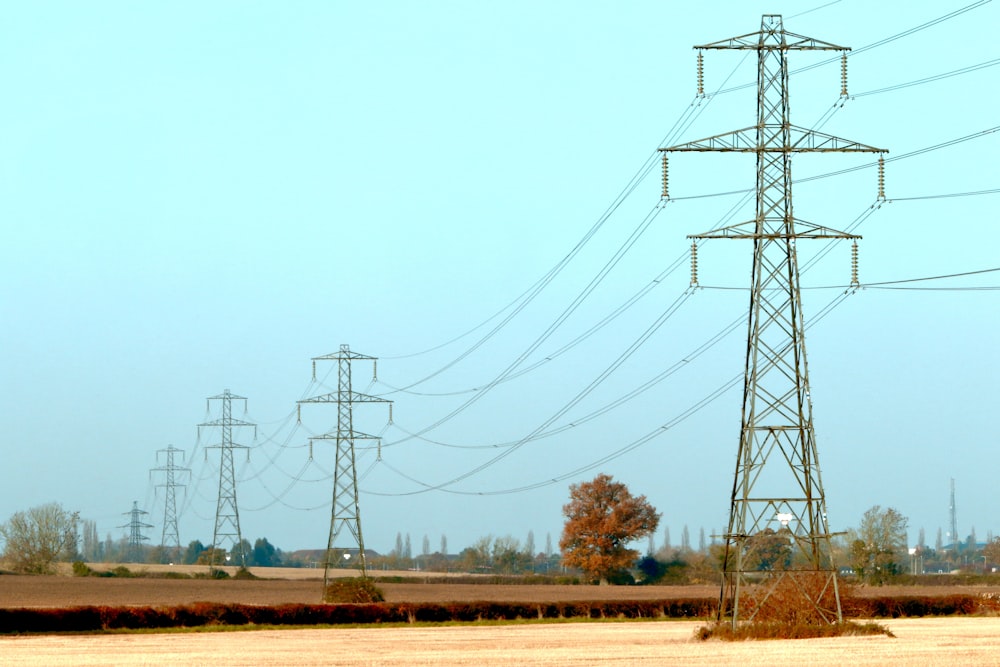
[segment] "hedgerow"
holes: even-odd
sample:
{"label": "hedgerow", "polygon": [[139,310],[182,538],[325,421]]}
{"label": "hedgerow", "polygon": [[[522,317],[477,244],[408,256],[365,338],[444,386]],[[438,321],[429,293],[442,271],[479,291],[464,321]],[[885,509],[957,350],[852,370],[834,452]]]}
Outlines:
{"label": "hedgerow", "polygon": [[[229,603],[199,602],[179,606],[145,607],[90,606],[65,608],[0,608],[0,634],[76,632],[98,632],[106,630],[147,628],[267,625],[288,626],[464,622],[528,619],[679,618],[709,620],[717,616],[717,600],[709,597],[660,600],[582,601],[529,603],[481,601],[440,603],[295,604],[264,606]],[[973,595],[848,598],[842,600],[843,613],[846,618],[887,618],[998,613],[998,600]]]}

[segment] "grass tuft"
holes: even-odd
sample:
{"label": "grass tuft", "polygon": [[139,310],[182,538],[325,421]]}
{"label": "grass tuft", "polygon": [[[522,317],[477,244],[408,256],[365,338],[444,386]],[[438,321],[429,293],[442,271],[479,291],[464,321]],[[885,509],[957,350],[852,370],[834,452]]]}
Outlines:
{"label": "grass tuft", "polygon": [[741,623],[734,629],[730,623],[724,622],[699,627],[695,633],[695,638],[702,641],[713,639],[730,641],[824,638],[828,637],[885,635],[889,637],[895,636],[888,628],[880,624],[872,622],[859,623],[850,621],[830,624],[800,623],[788,623],[772,621]]}
{"label": "grass tuft", "polygon": [[701,626],[694,633],[695,638],[705,642],[711,639],[718,639],[722,641],[742,641],[768,639],[815,639],[819,637],[865,637],[875,635],[895,636],[889,628],[874,622],[859,623],[852,621],[820,624],[812,623],[784,623],[777,621],[756,621],[737,625],[735,630],[730,623],[724,622]]}

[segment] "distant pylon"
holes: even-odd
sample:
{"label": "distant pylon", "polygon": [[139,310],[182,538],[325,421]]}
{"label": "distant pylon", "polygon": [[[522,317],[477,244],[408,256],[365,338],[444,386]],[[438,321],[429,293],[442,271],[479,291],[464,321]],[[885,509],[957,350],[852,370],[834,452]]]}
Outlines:
{"label": "distant pylon", "polygon": [[186,485],[178,483],[178,473],[189,473],[191,469],[175,465],[175,455],[179,453],[183,461],[184,451],[168,444],[168,448],[157,451],[157,460],[161,453],[165,454],[166,462],[164,466],[152,468],[149,473],[164,472],[165,479],[164,483],[155,486],[165,488],[164,515],[163,529],[161,540],[161,547],[172,547],[179,552],[181,546],[180,541],[176,508],[176,487],[186,488]]}
{"label": "distant pylon", "polygon": [[148,514],[148,512],[138,509],[138,503],[134,500],[132,511],[123,513],[130,518],[129,523],[119,528],[129,528],[129,535],[126,556],[126,562],[137,563],[143,562],[143,542],[147,541],[149,538],[141,533],[143,528],[153,528],[151,524],[144,523],[141,519],[142,516]]}
{"label": "distant pylon", "polygon": [[[372,436],[353,429],[353,403],[389,403],[391,422],[391,401],[353,391],[351,362],[355,360],[371,360],[375,363],[377,358],[350,351],[348,344],[341,344],[339,352],[313,358],[313,375],[315,380],[316,360],[332,360],[338,362],[338,390],[334,392],[298,401],[299,405],[306,403],[336,403],[338,407],[338,422],[336,430],[310,439],[310,449],[314,440],[335,440],[336,448],[331,519],[324,565],[324,594],[331,578],[330,567],[342,566],[343,562],[336,562],[335,550],[338,538],[345,526],[354,539],[351,545],[358,548],[358,564],[362,576],[366,576],[366,556],[362,530],[358,491],[355,451],[355,440],[379,440],[378,436]],[[350,556],[345,549],[341,548],[344,554]]]}
{"label": "distant pylon", "polygon": [[[793,154],[805,152],[885,152],[884,150],[793,126],[789,120],[787,52],[802,50],[832,50],[846,52],[847,48],[784,31],[780,15],[763,15],[761,31],[700,46],[698,50],[729,49],[756,51],[758,60],[758,117],[755,126],[660,150],[668,152],[736,152],[757,154],[757,197],[755,219],[689,237],[694,239],[739,238],[752,240],[754,248],[741,431],[725,544],[719,620],[752,620],[773,602],[776,590],[801,596],[820,621],[839,622],[842,615],[813,426],[796,249],[797,239],[849,239],[858,237],[797,219],[793,216],[791,162]],[[740,597],[746,587],[754,595],[747,599],[745,616]]]}
{"label": "distant pylon", "polygon": [[[256,424],[232,418],[232,400],[243,400],[245,410],[247,398],[230,393],[227,388],[222,394],[208,398],[207,401],[218,400],[222,401],[222,415],[220,419],[200,424],[199,429],[203,427],[221,427],[221,444],[212,446],[205,449],[220,449],[220,472],[217,507],[211,555],[209,566],[224,565],[234,556],[240,567],[246,567],[246,555],[241,547],[242,543],[236,489],[236,483],[233,459],[233,450],[238,448],[247,449],[245,445],[234,443],[232,429],[242,427],[254,427],[256,432]],[[215,561],[222,558],[222,553],[226,553],[226,563]],[[229,544],[229,549],[222,549],[222,544]]]}
{"label": "distant pylon", "polygon": [[961,548],[961,544],[958,537],[957,518],[957,510],[955,492],[955,478],[950,478],[950,496],[949,515],[950,537],[956,554]]}

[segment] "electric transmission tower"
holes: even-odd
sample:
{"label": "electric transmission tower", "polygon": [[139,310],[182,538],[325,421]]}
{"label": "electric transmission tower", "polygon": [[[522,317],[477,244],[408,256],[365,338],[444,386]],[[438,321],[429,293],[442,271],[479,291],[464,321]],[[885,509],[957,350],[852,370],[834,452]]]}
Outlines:
{"label": "electric transmission tower", "polygon": [[[338,421],[336,431],[310,438],[310,458],[313,440],[334,440],[336,444],[333,493],[330,525],[324,567],[324,593],[329,583],[332,568],[345,563],[338,563],[335,548],[345,526],[354,540],[350,546],[358,548],[358,563],[362,576],[366,576],[366,557],[361,522],[358,493],[355,448],[355,440],[379,440],[379,436],[372,436],[353,429],[353,404],[358,403],[388,403],[391,423],[391,401],[354,391],[352,387],[352,360],[372,360],[374,377],[376,358],[351,351],[347,344],[341,344],[339,352],[313,358],[313,379],[315,380],[316,362],[322,360],[336,361],[338,366],[338,391],[297,401],[299,405],[306,403],[335,403],[338,408]],[[349,552],[342,547],[336,549],[345,558],[349,558]]]}
{"label": "electric transmission tower", "polygon": [[956,555],[961,547],[958,535],[957,520],[957,510],[955,494],[955,480],[951,477],[950,484],[950,494],[949,517],[950,535]]}
{"label": "electric transmission tower", "polygon": [[[209,565],[211,569],[217,565],[216,560],[221,558],[224,552],[226,561],[235,556],[240,567],[246,567],[246,555],[242,547],[242,537],[240,528],[233,457],[233,449],[249,449],[245,446],[233,442],[233,428],[254,427],[256,434],[256,424],[232,418],[232,400],[243,400],[245,410],[247,398],[230,393],[227,388],[222,394],[207,398],[209,407],[212,400],[220,400],[222,405],[222,415],[220,419],[200,424],[199,427],[219,427],[221,431],[221,443],[205,449],[220,449],[220,471],[217,506],[211,556]],[[223,543],[230,545],[228,549],[220,549]],[[226,564],[219,561],[218,565]]]}
{"label": "electric transmission tower", "polygon": [[135,563],[139,563],[143,562],[143,542],[147,541],[149,538],[141,533],[143,528],[153,528],[151,524],[144,523],[141,518],[144,515],[148,514],[148,512],[138,509],[138,503],[134,500],[132,511],[123,513],[130,518],[129,523],[119,527],[129,529],[129,536],[126,557],[128,562]]}
{"label": "electric transmission tower", "polygon": [[173,547],[175,551],[174,558],[180,553],[181,544],[179,534],[176,507],[176,487],[186,488],[186,485],[177,483],[179,474],[190,473],[190,469],[178,466],[175,462],[175,455],[179,453],[183,461],[183,451],[171,445],[166,448],[157,451],[157,461],[161,454],[165,454],[166,465],[150,469],[150,474],[157,472],[164,472],[165,482],[157,485],[157,488],[165,488],[164,517],[161,546],[165,547]]}
{"label": "electric transmission tower", "polygon": [[[857,239],[853,236],[793,217],[791,164],[794,153],[880,153],[884,150],[794,126],[789,119],[788,58],[789,51],[838,51],[842,53],[842,96],[846,96],[846,48],[784,31],[780,15],[764,15],[759,32],[698,46],[698,87],[702,91],[702,51],[724,49],[756,51],[758,64],[757,123],[753,126],[664,149],[664,196],[667,200],[667,152],[732,152],[756,154],[756,213],[752,220],[688,237],[694,239],[748,239],[754,242],[741,432],[725,542],[719,620],[750,620],[775,601],[775,591],[800,597],[820,622],[839,622],[842,615],[813,426],[796,247],[799,239]],[[880,160],[880,199],[883,180]]]}

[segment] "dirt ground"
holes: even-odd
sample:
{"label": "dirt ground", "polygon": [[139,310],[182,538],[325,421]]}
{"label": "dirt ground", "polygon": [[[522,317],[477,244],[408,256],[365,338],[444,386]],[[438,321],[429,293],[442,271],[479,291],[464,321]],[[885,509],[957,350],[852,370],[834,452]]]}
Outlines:
{"label": "dirt ground", "polygon": [[[288,568],[259,568],[251,570],[261,579],[242,580],[72,577],[67,566],[63,575],[41,576],[0,575],[0,607],[59,607],[92,605],[169,606],[202,602],[239,603],[261,605],[321,602],[322,572],[317,570]],[[720,592],[717,585],[678,586],[498,585],[494,584],[442,583],[428,584],[414,583],[378,583],[388,602],[444,602],[451,601],[552,602],[611,600],[651,600],[677,598],[716,598]],[[984,587],[859,587],[851,589],[853,595],[944,595],[958,593],[980,594],[985,592],[1000,593],[1000,586]],[[185,573],[204,572],[205,567],[140,565],[130,568],[134,571],[156,572],[166,570]],[[380,573],[375,575],[402,575],[419,580],[419,572]],[[95,564],[95,570],[110,570],[115,566]]]}
{"label": "dirt ground", "polygon": [[522,665],[547,667],[596,664],[604,666],[675,665],[726,665],[784,667],[807,665],[897,666],[926,667],[933,665],[1000,666],[1000,618],[952,617],[896,620],[884,622],[897,636],[732,643],[695,641],[692,637],[698,622],[639,622],[453,626],[441,627],[346,628],[232,632],[0,637],[0,662],[4,665],[51,666],[212,664],[309,667],[314,665],[359,666],[387,665],[477,667],[484,665]]}
{"label": "dirt ground", "polygon": [[[75,577],[66,575],[36,576],[0,575],[0,607],[60,607],[93,605],[170,606],[202,601],[264,605],[291,603],[317,603],[321,601],[322,571],[289,568],[262,568],[252,571],[260,577],[282,577],[241,580]],[[460,584],[378,583],[388,602],[503,601],[519,602],[712,597],[718,595],[718,586],[609,586]],[[157,572],[167,566],[136,566],[133,571]],[[188,572],[192,566],[181,566],[169,569]],[[384,574],[404,574],[413,579],[414,572]],[[113,568],[96,565],[94,569],[107,570]]]}

